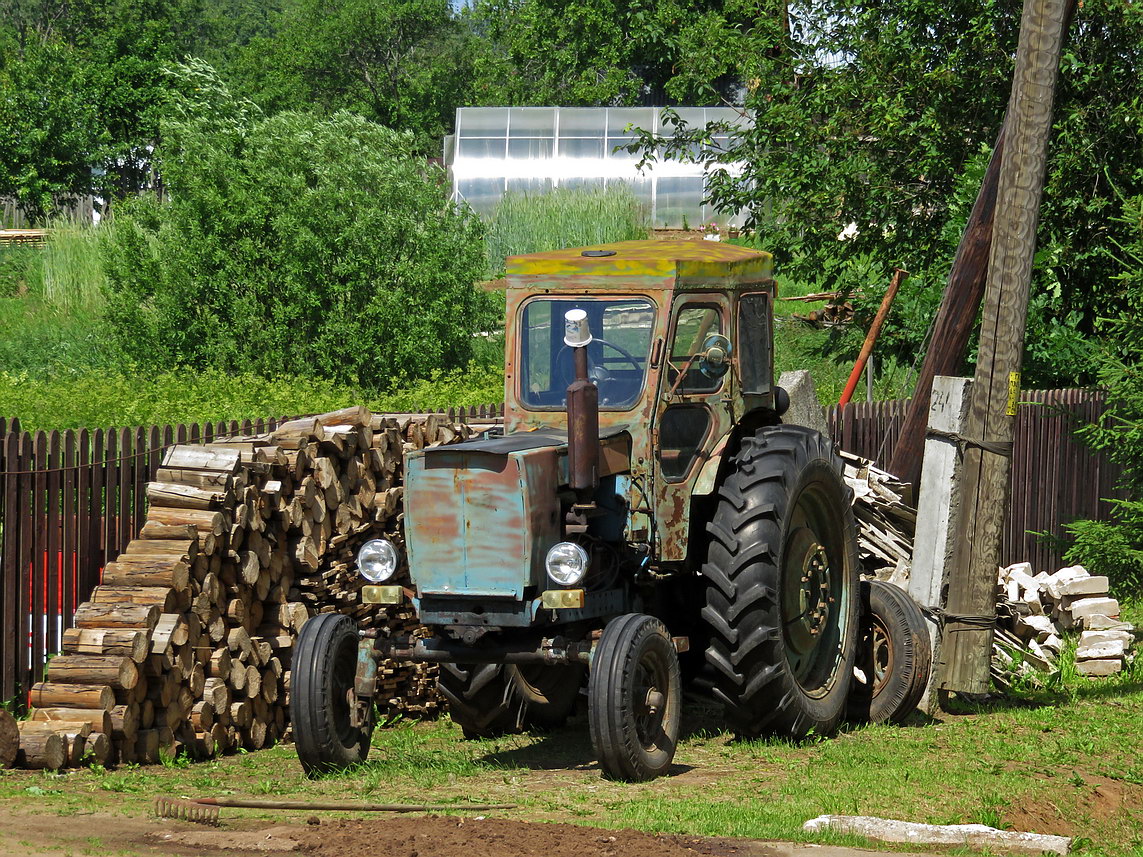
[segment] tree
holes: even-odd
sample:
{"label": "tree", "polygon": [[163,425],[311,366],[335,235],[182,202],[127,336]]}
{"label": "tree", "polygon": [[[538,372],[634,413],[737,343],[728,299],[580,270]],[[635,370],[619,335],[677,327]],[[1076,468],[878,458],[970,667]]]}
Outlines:
{"label": "tree", "polygon": [[1125,490],[1127,499],[1114,501],[1111,521],[1076,521],[1067,527],[1075,542],[1066,555],[1067,561],[1086,565],[1094,574],[1105,574],[1110,578],[1114,593],[1136,597],[1143,586],[1143,195],[1125,202],[1118,223],[1128,229],[1133,238],[1108,259],[1121,268],[1112,283],[1120,293],[1121,313],[1102,321],[1106,345],[1099,355],[1099,380],[1107,394],[1107,409],[1100,422],[1082,429],[1081,435],[1095,448],[1103,451],[1124,468],[1120,486]]}
{"label": "tree", "polygon": [[108,138],[89,99],[89,81],[75,49],[53,38],[27,37],[23,44],[10,32],[7,39],[0,32],[0,196],[11,197],[32,223],[42,222],[61,199],[91,193],[95,182],[93,168],[106,152]]}
{"label": "tree", "polygon": [[144,366],[211,366],[274,375],[286,371],[377,388],[465,365],[472,356],[473,334],[491,323],[489,299],[473,287],[484,267],[481,223],[449,202],[448,191],[436,170],[411,153],[411,135],[386,129],[357,116],[339,112],[326,119],[288,111],[266,118],[254,106],[234,100],[207,65],[195,61],[178,70],[180,93],[174,100],[157,157],[170,197],[166,203],[147,196],[121,208],[107,241],[108,317],[124,353]]}
{"label": "tree", "polygon": [[727,49],[739,43],[760,14],[757,4],[735,0],[725,3],[704,0],[651,2],[642,0],[477,0],[467,19],[482,41],[475,65],[474,97],[481,104],[627,105],[676,103],[715,104],[735,97],[740,80],[737,57]]}
{"label": "tree", "polygon": [[[698,145],[712,170],[709,191],[714,203],[727,211],[745,209],[767,248],[776,251],[783,275],[828,287],[865,288],[858,308],[871,315],[895,265],[912,271],[882,342],[909,361],[919,351],[1007,103],[1021,5],[1011,0],[982,4],[963,1],[903,0],[860,7],[833,2],[791,5],[788,23],[779,15],[766,16],[733,40],[755,125],[724,151],[710,145],[713,129],[684,128],[671,139],[642,141],[649,158],[685,157]],[[1112,184],[1131,194],[1143,191],[1143,130],[1139,122],[1143,81],[1137,73],[1143,41],[1143,12],[1130,0],[1089,0],[1079,13],[1066,50],[1041,221],[1040,248],[1031,304],[1026,382],[1044,384],[1083,381],[1091,364],[1086,339],[1097,332],[1095,320],[1109,298],[1110,269],[1105,251],[1124,235],[1106,216],[1113,205]],[[745,163],[742,173],[719,171],[729,161]],[[856,351],[855,341],[838,345]]]}
{"label": "tree", "polygon": [[392,129],[412,131],[417,152],[439,155],[442,136],[451,128],[455,108],[465,102],[469,76],[468,41],[447,0],[302,0],[282,15],[278,34],[252,41],[234,67],[238,90],[269,109],[317,109],[328,115],[339,110],[350,110]]}

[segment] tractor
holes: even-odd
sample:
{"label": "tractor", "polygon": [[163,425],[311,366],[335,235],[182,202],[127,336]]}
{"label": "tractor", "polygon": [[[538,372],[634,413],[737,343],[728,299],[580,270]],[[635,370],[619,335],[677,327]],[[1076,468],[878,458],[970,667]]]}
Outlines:
{"label": "tractor", "polygon": [[812,430],[780,421],[790,399],[774,382],[772,256],[765,252],[711,241],[631,241],[511,257],[507,260],[504,426],[460,443],[414,451],[406,457],[403,539],[373,539],[356,556],[365,603],[411,604],[429,636],[385,638],[333,612],[312,617],[299,635],[293,663],[292,715],[297,754],[311,776],[360,764],[368,754],[380,660],[439,663],[439,690],[466,737],[482,737],[561,725],[585,693],[592,746],[606,777],[646,781],[669,771],[680,731],[682,681],[705,671],[733,732],[745,736],[830,734],[845,714],[859,648],[859,575],[855,524],[841,463],[829,440]]}

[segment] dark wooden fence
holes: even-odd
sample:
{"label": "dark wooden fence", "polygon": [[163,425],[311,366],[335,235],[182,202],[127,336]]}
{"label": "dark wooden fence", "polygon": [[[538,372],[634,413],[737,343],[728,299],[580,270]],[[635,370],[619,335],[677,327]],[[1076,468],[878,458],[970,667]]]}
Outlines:
{"label": "dark wooden fence", "polygon": [[[76,606],[89,596],[107,562],[113,561],[138,531],[145,515],[145,483],[152,478],[165,448],[179,442],[208,442],[222,436],[267,431],[278,425],[276,420],[29,433],[21,431],[17,420],[0,420],[0,700],[11,700],[34,682],[48,656],[59,651],[62,632],[69,626]],[[1027,392],[1018,419],[1012,478],[1012,503],[1006,523],[1003,556],[1006,562],[1030,560],[1038,571],[1059,566],[1058,547],[1031,533],[1043,531],[1062,537],[1062,524],[1075,519],[1107,517],[1108,505],[1102,498],[1117,496],[1114,485],[1120,471],[1104,457],[1094,454],[1071,436],[1075,425],[1097,418],[1103,408],[1102,396],[1083,390]],[[905,402],[855,403],[826,411],[832,435],[843,449],[883,462],[898,437]],[[451,419],[481,420],[502,415],[502,406],[442,411]]]}
{"label": "dark wooden fence", "polygon": [[[1094,452],[1074,436],[1075,429],[1098,419],[1104,410],[1104,395],[1097,391],[1067,389],[1024,392],[1016,423],[1010,484],[1011,498],[1005,521],[1001,561],[1006,564],[1022,561],[1032,562],[1034,571],[1054,571],[1062,565],[1064,525],[1078,519],[1106,519],[1111,508],[1106,498],[1120,498],[1125,495],[1116,487],[1122,469],[1103,454]],[[908,400],[854,404],[827,409],[827,419],[833,440],[844,449],[883,464],[890,456],[901,431]]]}
{"label": "dark wooden fence", "polygon": [[[75,607],[89,597],[106,564],[114,560],[138,532],[146,515],[145,484],[153,478],[165,449],[181,442],[206,443],[222,437],[271,431],[282,420],[276,419],[114,429],[74,430],[30,433],[21,431],[18,420],[0,420],[0,701],[11,700],[34,684],[48,657],[59,652],[63,631],[70,626]],[[452,420],[479,421],[503,416],[502,405],[439,411]]]}

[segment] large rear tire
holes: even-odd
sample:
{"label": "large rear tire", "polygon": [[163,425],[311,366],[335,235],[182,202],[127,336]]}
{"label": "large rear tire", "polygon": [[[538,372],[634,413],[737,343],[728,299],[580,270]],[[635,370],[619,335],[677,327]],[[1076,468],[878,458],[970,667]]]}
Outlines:
{"label": "large rear tire", "polygon": [[585,673],[583,666],[573,665],[512,665],[507,668],[510,678],[527,703],[524,721],[527,728],[552,729],[562,727],[574,710]]}
{"label": "large rear tire", "polygon": [[349,616],[328,613],[315,616],[306,621],[299,635],[292,666],[292,681],[290,713],[293,725],[295,748],[304,771],[310,777],[341,771],[361,765],[367,757],[373,728],[372,718],[362,727],[352,725],[350,713],[353,705],[357,653],[359,637],[356,625]]}
{"label": "large rear tire", "polygon": [[659,620],[645,614],[627,614],[609,621],[593,653],[588,687],[590,732],[592,743],[605,776],[619,780],[645,781],[666,773],[673,759],[678,738],[681,710],[681,682],[677,655],[668,630]]}
{"label": "large rear tire", "polygon": [[438,689],[448,702],[448,712],[453,721],[461,727],[466,738],[486,738],[522,732],[527,702],[513,680],[510,669],[502,664],[467,664],[441,663],[438,675]]}
{"label": "large rear tire", "polygon": [[766,733],[799,739],[812,734],[831,735],[844,714],[856,657],[858,621],[858,570],[856,532],[849,491],[842,478],[842,466],[829,441],[816,432],[796,425],[765,427],[744,440],[719,491],[719,503],[708,529],[711,538],[703,574],[706,581],[706,604],[701,613],[712,634],[706,656],[715,673],[715,695],[724,703],[729,724],[740,735],[751,737]]}

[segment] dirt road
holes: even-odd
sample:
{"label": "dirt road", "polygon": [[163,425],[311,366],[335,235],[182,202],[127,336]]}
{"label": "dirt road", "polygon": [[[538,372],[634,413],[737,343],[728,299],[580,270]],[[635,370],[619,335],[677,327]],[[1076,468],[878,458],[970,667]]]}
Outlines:
{"label": "dirt road", "polygon": [[0,853],[9,857],[68,857],[112,854],[118,857],[149,857],[153,855],[178,855],[182,857],[263,857],[276,853],[331,857],[590,857],[824,857],[866,857],[878,852],[825,845],[811,845],[670,835],[659,836],[627,830],[610,830],[566,824],[531,823],[485,818],[430,817],[362,820],[309,818],[290,823],[253,819],[222,821],[223,827],[215,828],[165,819],[132,817],[98,813],[61,816],[0,810]]}

